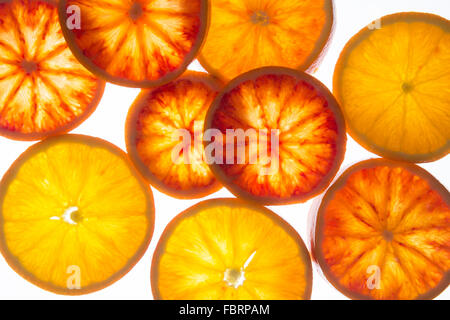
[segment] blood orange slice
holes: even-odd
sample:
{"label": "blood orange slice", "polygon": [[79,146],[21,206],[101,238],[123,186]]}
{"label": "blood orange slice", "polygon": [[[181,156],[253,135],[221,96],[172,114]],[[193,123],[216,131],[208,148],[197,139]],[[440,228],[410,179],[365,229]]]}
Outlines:
{"label": "blood orange slice", "polygon": [[89,72],[75,59],[64,40],[59,23],[56,5],[53,1],[26,0],[12,0],[0,2],[0,135],[13,139],[22,140],[38,140],[48,136],[69,131],[76,127],[94,111],[103,93],[104,83]]}
{"label": "blood orange slice", "polygon": [[329,281],[341,292],[354,299],[426,299],[435,297],[448,287],[450,276],[450,196],[448,191],[430,174],[417,166],[380,159],[361,162],[347,170],[328,191],[324,197],[318,210],[316,224],[313,233],[313,254]]}
{"label": "blood orange slice", "polygon": [[205,137],[206,156],[216,177],[236,196],[263,204],[286,204],[306,201],[324,190],[332,180],[341,164],[344,156],[346,145],[345,123],[338,105],[329,90],[313,77],[295,70],[278,67],[270,67],[255,70],[241,76],[232,81],[216,99],[208,113],[205,128],[209,136]]}
{"label": "blood orange slice", "polygon": [[149,87],[155,87],[171,81],[183,73],[195,57],[203,41],[208,22],[208,0],[116,0],[112,1],[104,0],[61,0],[60,5],[60,17],[63,31],[70,48],[83,65],[97,75],[111,82],[121,85],[140,88]]}
{"label": "blood orange slice", "polygon": [[154,255],[151,274],[153,294],[156,299],[211,300],[296,300],[310,299],[312,286],[312,269],[309,253],[297,232],[281,218],[266,208],[251,205],[236,199],[216,199],[202,202],[182,213],[169,224],[159,242]]}
{"label": "blood orange slice", "polygon": [[161,191],[174,197],[184,199],[200,198],[219,190],[221,186],[213,175],[204,159],[203,134],[204,123],[207,111],[222,86],[213,78],[204,73],[188,72],[180,78],[173,82],[152,90],[143,90],[131,108],[129,112],[126,128],[127,149],[133,161],[150,183]]}

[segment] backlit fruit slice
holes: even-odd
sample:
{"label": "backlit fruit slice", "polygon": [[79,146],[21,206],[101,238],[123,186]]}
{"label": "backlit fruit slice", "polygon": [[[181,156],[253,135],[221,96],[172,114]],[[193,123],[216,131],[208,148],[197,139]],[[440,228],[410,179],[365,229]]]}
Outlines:
{"label": "backlit fruit slice", "polygon": [[182,213],[169,224],[158,243],[153,259],[152,270],[152,286],[154,299],[175,300],[296,300],[310,299],[312,286],[312,268],[309,253],[297,232],[286,222],[267,208],[254,206],[237,199],[215,199],[202,202]]}
{"label": "backlit fruit slice", "polygon": [[333,0],[235,0],[231,1],[219,0],[211,0],[211,22],[205,44],[200,52],[199,61],[209,72],[225,80],[231,79],[253,69],[268,66],[282,66],[302,70],[313,70],[318,64],[332,32],[333,24]]}
{"label": "backlit fruit slice", "polygon": [[144,253],[152,236],[154,221],[154,207],[152,194],[148,186],[136,171],[124,152],[103,140],[85,136],[68,135],[50,138],[28,149],[13,165],[0,183],[0,249],[6,260],[13,269],[27,280],[42,288],[59,294],[78,295],[100,290],[121,278],[134,266]]}
{"label": "backlit fruit slice", "polygon": [[376,159],[362,162],[348,169],[327,192],[320,205],[312,240],[313,254],[328,280],[341,292],[353,299],[431,299],[447,288],[450,278],[450,194],[437,180],[424,170],[416,166],[382,159]]}
{"label": "backlit fruit slice", "polygon": [[233,80],[216,99],[208,113],[205,128],[219,130],[219,134],[211,132],[214,143],[210,144],[205,151],[209,163],[214,163],[211,167],[214,174],[234,195],[266,205],[276,205],[303,202],[322,192],[331,182],[342,162],[345,153],[346,143],[345,123],[337,102],[327,88],[311,76],[294,70],[278,67],[269,67],[252,71]]}
{"label": "backlit fruit slice", "polygon": [[81,63],[95,74],[102,77],[108,81],[121,85],[133,87],[155,87],[173,80],[183,73],[187,67],[195,58],[204,38],[208,23],[208,0],[64,0],[60,0],[60,17],[63,31],[70,48]]}
{"label": "backlit fruit slice", "polygon": [[387,158],[411,162],[429,162],[440,158],[448,154],[450,149],[450,56],[450,22],[438,16],[422,13],[400,13],[384,17],[380,20],[381,29],[372,29],[366,28],[352,38],[343,51],[336,68],[334,78],[334,92],[342,107],[352,137],[369,150]]}
{"label": "backlit fruit slice", "polygon": [[128,116],[126,130],[127,149],[133,161],[147,180],[162,192],[177,198],[184,199],[200,198],[219,190],[221,186],[213,175],[204,159],[203,132],[204,123],[207,111],[220,90],[221,85],[205,73],[188,72],[177,80],[159,88],[151,90],[143,90],[131,108]]}
{"label": "backlit fruit slice", "polygon": [[48,136],[66,132],[72,130],[88,117],[95,109],[101,98],[104,88],[104,82],[100,81],[80,64],[72,54],[65,41],[59,23],[56,3],[49,1],[21,0],[11,0],[0,2],[0,135],[17,140],[39,140]]}

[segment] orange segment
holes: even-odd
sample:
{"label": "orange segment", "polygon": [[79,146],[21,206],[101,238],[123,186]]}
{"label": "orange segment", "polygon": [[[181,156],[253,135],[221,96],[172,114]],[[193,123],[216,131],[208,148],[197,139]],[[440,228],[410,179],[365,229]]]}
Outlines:
{"label": "orange segment", "polygon": [[[206,33],[208,7],[207,0],[117,0],[113,1],[99,0],[61,0],[60,5],[60,15],[62,22],[64,34],[70,47],[79,61],[95,74],[100,76],[108,81],[121,85],[135,87],[154,87],[170,81],[182,74],[195,57]],[[78,8],[81,15],[81,23],[78,28],[74,23],[77,12],[74,8]]]}
{"label": "orange segment", "polygon": [[207,117],[206,129],[218,129],[222,135],[218,137],[224,141],[224,147],[220,150],[216,150],[215,162],[212,166],[213,171],[221,182],[234,194],[239,197],[265,204],[286,204],[306,201],[324,190],[334,177],[343,159],[346,143],[345,124],[338,105],[329,90],[311,76],[294,70],[276,67],[254,70],[233,80],[216,100]]}
{"label": "orange segment", "polygon": [[174,197],[185,199],[200,198],[212,193],[221,188],[204,160],[203,131],[204,123],[207,111],[220,90],[220,84],[211,77],[204,73],[188,72],[179,79],[164,86],[151,90],[143,90],[136,100],[129,112],[126,129],[127,149],[133,161],[150,183],[161,191]]}
{"label": "orange segment", "polygon": [[166,229],[159,242],[154,255],[152,269],[152,282],[153,294],[156,299],[177,300],[297,300],[310,299],[312,284],[312,268],[309,254],[302,240],[296,231],[282,219],[266,208],[251,205],[236,199],[216,199],[203,202],[187,210],[174,219]]}
{"label": "orange segment", "polygon": [[450,194],[437,180],[424,170],[416,166],[377,159],[360,163],[347,170],[329,190],[323,199],[319,209],[313,242],[314,254],[326,276],[335,287],[348,296],[355,299],[428,299],[437,296],[448,286],[450,277]]}
{"label": "orange segment", "polygon": [[61,294],[75,295],[84,294],[102,289],[124,276],[143,255],[150,241],[153,230],[154,218],[154,208],[152,195],[150,190],[129,161],[124,152],[102,140],[85,136],[76,136],[68,135],[48,139],[28,149],[12,166],[1,182],[0,187],[0,249],[6,260],[13,269],[30,282],[44,289]]}
{"label": "orange segment", "polygon": [[331,0],[281,0],[211,0],[211,22],[205,44],[200,53],[199,60],[208,72],[228,80],[253,69],[268,66],[282,66],[301,70],[312,69],[318,64],[320,57],[330,37],[333,24],[333,4]]}
{"label": "orange segment", "polygon": [[369,150],[384,157],[413,162],[429,162],[447,155],[450,149],[450,110],[449,106],[450,96],[450,58],[448,54],[450,47],[450,22],[438,16],[422,13],[400,13],[381,18],[381,29],[370,30],[366,28],[352,38],[342,53],[335,71],[334,82],[334,92],[343,109],[352,136]]}
{"label": "orange segment", "polygon": [[13,139],[24,140],[38,140],[50,135],[70,131],[78,125],[92,113],[98,104],[103,93],[104,83],[90,73],[74,58],[66,44],[60,28],[57,9],[55,3],[48,1],[18,0],[0,2],[0,135]]}

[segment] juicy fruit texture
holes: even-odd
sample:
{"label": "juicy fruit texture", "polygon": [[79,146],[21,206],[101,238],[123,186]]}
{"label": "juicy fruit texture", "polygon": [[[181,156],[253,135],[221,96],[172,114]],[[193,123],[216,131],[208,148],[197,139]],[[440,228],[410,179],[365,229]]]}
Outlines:
{"label": "juicy fruit texture", "polygon": [[220,90],[220,85],[213,78],[203,73],[189,72],[177,80],[166,85],[153,90],[144,90],[136,100],[129,112],[126,131],[127,139],[127,149],[133,161],[150,183],[163,192],[175,197],[184,199],[200,198],[216,191],[221,187],[215,178],[204,160],[203,131],[204,123],[207,111]]}
{"label": "juicy fruit texture", "polygon": [[69,131],[90,115],[98,103],[103,93],[104,83],[100,81],[83,67],[74,57],[65,42],[59,23],[56,5],[50,1],[18,0],[0,2],[0,134],[9,138],[24,140],[37,140],[53,134]]}
{"label": "juicy fruit texture", "polygon": [[352,39],[342,53],[335,72],[334,83],[334,92],[343,109],[352,136],[369,150],[387,158],[416,162],[428,162],[447,155],[450,149],[450,72],[450,58],[448,54],[450,47],[450,22],[440,17],[428,14],[416,13],[399,13],[381,19],[382,28],[373,30],[364,29]]}
{"label": "juicy fruit texture", "polygon": [[[208,115],[206,128],[219,129],[223,135],[224,147],[222,152],[212,168],[218,179],[237,196],[265,204],[285,204],[305,201],[319,193],[331,182],[342,162],[346,143],[345,124],[338,106],[330,92],[321,84],[309,75],[285,68],[262,68],[248,73],[234,80],[216,100]],[[227,132],[230,129],[246,131],[248,135],[243,143]],[[254,131],[254,138],[249,134]]]}
{"label": "juicy fruit texture", "polygon": [[62,136],[52,138],[32,147],[21,156],[2,180],[0,187],[0,248],[9,265],[26,279],[47,290],[61,294],[78,295],[101,289],[122,277],[136,263],[146,250],[153,232],[154,210],[151,191],[131,165],[124,152],[101,140],[83,136]]}
{"label": "juicy fruit texture", "polygon": [[152,282],[153,294],[156,299],[219,300],[290,300],[309,299],[311,294],[312,280],[312,269],[309,254],[301,238],[292,227],[268,209],[250,205],[236,199],[217,199],[203,202],[180,214],[166,229],[158,245],[153,259],[152,274]]}
{"label": "juicy fruit texture", "polygon": [[121,85],[136,87],[153,87],[171,81],[180,75],[195,57],[205,35],[207,23],[207,0],[113,0],[62,0],[60,4],[60,14],[62,21],[73,21],[74,14],[70,8],[79,6],[81,14],[81,28],[70,28],[63,22],[63,29],[69,45],[77,57],[88,69],[109,81]]}
{"label": "juicy fruit texture", "polygon": [[205,44],[200,53],[199,60],[208,72],[219,76],[225,80],[229,80],[241,74],[254,69],[267,66],[280,66],[303,70],[308,69],[313,63],[317,61],[330,36],[333,23],[333,4],[331,0],[280,0],[235,0],[231,1],[217,0],[211,0],[211,22]]}
{"label": "juicy fruit texture", "polygon": [[317,220],[314,252],[327,278],[341,291],[350,297],[358,299],[402,299],[433,298],[448,286],[450,276],[450,197],[448,191],[429,174],[420,168],[383,160],[373,160],[361,163],[348,170],[327,193],[321,205]]}

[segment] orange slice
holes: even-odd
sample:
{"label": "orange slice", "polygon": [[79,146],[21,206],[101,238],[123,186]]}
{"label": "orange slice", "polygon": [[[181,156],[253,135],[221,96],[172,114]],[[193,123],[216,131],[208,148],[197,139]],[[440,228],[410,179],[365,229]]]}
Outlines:
{"label": "orange slice", "polygon": [[151,90],[143,90],[136,100],[129,112],[126,128],[127,149],[133,161],[149,182],[159,190],[171,196],[182,199],[200,198],[219,190],[221,186],[215,178],[204,160],[203,131],[204,123],[207,111],[220,90],[221,85],[211,77],[204,73],[188,72],[177,80],[159,88]]}
{"label": "orange slice", "polygon": [[73,129],[86,119],[95,109],[101,98],[104,88],[104,83],[91,74],[75,59],[64,40],[59,23],[56,5],[52,1],[16,0],[0,2],[0,135],[17,140],[38,140],[51,135],[67,132]]}
{"label": "orange slice", "polygon": [[196,56],[205,35],[208,22],[208,0],[161,0],[155,1],[145,0],[63,0],[60,3],[60,17],[63,31],[70,48],[83,65],[97,75],[115,84],[132,87],[155,87],[171,81],[181,75]]}
{"label": "orange slice", "polygon": [[450,48],[450,22],[438,16],[422,13],[400,13],[380,18],[380,29],[365,28],[351,39],[343,51],[336,68],[334,78],[334,92],[343,109],[352,137],[369,150],[387,158],[411,162],[429,162],[440,158],[448,154],[450,149],[450,91],[450,59],[448,55]]}
{"label": "orange slice", "polygon": [[154,207],[152,194],[148,186],[136,171],[124,152],[102,140],[85,136],[67,135],[51,138],[31,147],[14,163],[1,182],[0,187],[0,249],[8,264],[25,279],[42,288],[59,294],[78,295],[100,290],[116,281],[126,274],[144,254],[152,236],[154,221]]}
{"label": "orange slice", "polygon": [[291,226],[271,211],[265,208],[251,205],[236,199],[216,199],[202,202],[182,213],[170,223],[164,232],[158,244],[154,255],[151,274],[154,299],[181,300],[297,300],[310,299],[312,286],[312,268],[309,254],[301,238]]}
{"label": "orange slice", "polygon": [[314,255],[328,280],[341,292],[353,299],[429,299],[435,297],[447,288],[450,278],[450,194],[431,174],[416,166],[379,159],[362,162],[348,169],[327,192],[323,199],[318,211],[312,247]]}
{"label": "orange slice", "polygon": [[[235,195],[258,203],[276,205],[303,202],[322,192],[331,182],[342,162],[346,146],[345,124],[338,105],[329,90],[318,81],[309,75],[294,70],[277,67],[270,67],[255,70],[241,76],[232,81],[215,101],[208,114],[205,128],[220,130],[219,135],[213,139],[223,140],[223,149],[216,148],[211,167],[217,178]],[[208,148],[205,156],[211,157]]]}
{"label": "orange slice", "polygon": [[333,14],[333,0],[282,0],[235,0],[231,1],[217,0],[211,0],[211,22],[205,44],[200,52],[199,61],[207,71],[225,80],[231,79],[253,69],[268,66],[282,66],[302,70],[314,70],[320,61],[332,32],[334,19]]}

